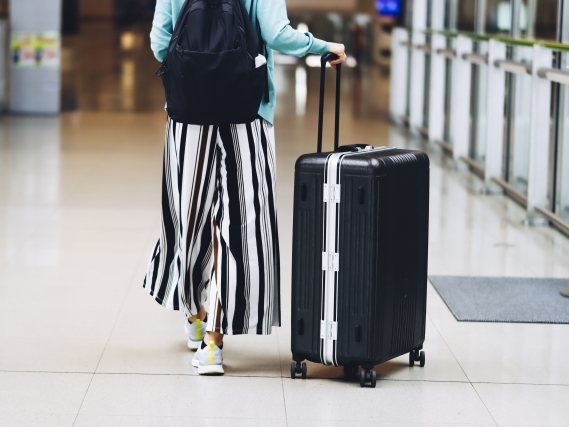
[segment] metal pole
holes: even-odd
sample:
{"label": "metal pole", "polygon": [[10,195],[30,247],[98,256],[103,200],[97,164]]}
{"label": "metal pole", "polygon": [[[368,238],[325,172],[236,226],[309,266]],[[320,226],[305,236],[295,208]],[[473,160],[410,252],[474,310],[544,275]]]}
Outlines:
{"label": "metal pole", "polygon": [[[513,135],[514,109],[514,105],[516,100],[515,95],[515,77],[510,74],[507,78],[507,94],[506,115],[507,119],[506,126],[505,166],[504,169],[504,181],[509,182],[511,166],[511,157],[513,141],[512,142]],[[510,26],[510,37],[515,38],[520,38],[520,20],[521,0],[510,0],[510,9],[511,13]],[[516,48],[512,47],[508,54],[508,59],[512,60],[516,60]]]}
{"label": "metal pole", "polygon": [[444,0],[430,0],[430,28],[433,30],[444,30],[445,7]]}
{"label": "metal pole", "polygon": [[535,37],[535,28],[537,8],[537,0],[528,0],[528,25],[527,29],[526,38],[533,40]]}
{"label": "metal pole", "polygon": [[456,31],[457,29],[457,24],[458,4],[458,0],[448,0],[448,21],[447,23],[449,32],[450,31]]}
{"label": "metal pole", "polygon": [[412,27],[413,25],[413,6],[414,0],[407,0],[406,2],[405,17],[405,26],[408,27]]}
{"label": "metal pole", "polygon": [[487,4],[486,0],[476,0],[475,11],[475,32],[478,34],[485,34],[486,12],[486,4]]}
{"label": "metal pole", "polygon": [[510,36],[513,38],[520,38],[520,24],[521,0],[511,0],[511,21]]}
{"label": "metal pole", "polygon": [[559,2],[557,8],[557,40],[560,44],[569,41],[569,2],[566,0],[558,0]]}
{"label": "metal pole", "polygon": [[495,61],[506,58],[506,45],[496,40],[489,40],[488,65],[485,71],[487,74],[488,94],[486,107],[487,115],[487,125],[485,131],[486,154],[485,171],[485,185],[484,192],[487,194],[501,194],[504,192],[494,184],[493,178],[501,178],[503,162],[503,142],[504,125],[503,116],[505,100],[505,72],[504,70],[494,66]]}
{"label": "metal pole", "polygon": [[456,37],[456,57],[453,63],[451,101],[451,134],[452,144],[454,148],[454,157],[457,162],[463,157],[468,157],[469,145],[469,132],[471,89],[471,72],[472,68],[471,63],[463,58],[463,54],[472,52],[472,40],[463,36]]}

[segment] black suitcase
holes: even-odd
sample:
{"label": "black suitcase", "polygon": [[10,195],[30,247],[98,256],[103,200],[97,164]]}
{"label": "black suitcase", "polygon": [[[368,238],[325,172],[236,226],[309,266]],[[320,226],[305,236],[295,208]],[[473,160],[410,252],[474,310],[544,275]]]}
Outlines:
{"label": "black suitcase", "polygon": [[307,371],[305,360],[335,366],[343,366],[347,375],[355,375],[361,365],[360,382],[362,387],[369,382],[375,388],[376,378],[375,365],[408,353],[411,367],[416,360],[424,367],[425,355],[422,350],[425,336],[427,280],[429,191],[429,158],[424,152],[387,148],[376,148],[357,145],[338,147],[341,66],[337,71],[336,102],[335,152],[321,154],[324,98],[325,65],[330,56],[322,57],[318,153],[301,156],[296,162],[294,204],[292,283],[292,352],[291,377],[301,374],[306,379]]}

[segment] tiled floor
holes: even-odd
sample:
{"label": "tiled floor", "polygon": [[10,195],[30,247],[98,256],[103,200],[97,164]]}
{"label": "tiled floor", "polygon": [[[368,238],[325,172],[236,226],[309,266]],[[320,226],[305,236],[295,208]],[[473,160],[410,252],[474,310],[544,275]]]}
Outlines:
{"label": "tiled floor", "polygon": [[[314,149],[316,93],[309,89],[306,116],[295,114],[295,91],[285,90],[295,84],[295,66],[281,66],[276,73],[283,83],[277,120],[278,182],[283,274],[284,326],[268,337],[228,337],[225,344],[226,376],[219,378],[202,378],[190,364],[192,354],[185,346],[182,315],[162,309],[140,287],[150,252],[158,235],[162,144],[165,117],[159,105],[150,112],[81,111],[54,118],[3,117],[0,121],[0,426],[287,426],[291,427],[396,426],[569,426],[569,325],[458,323],[432,287],[428,286],[427,367],[408,368],[405,356],[378,367],[380,380],[376,389],[361,389],[358,384],[343,380],[341,370],[310,364],[308,381],[289,379],[289,312],[293,171],[295,158]],[[350,100],[345,97],[342,127],[342,142],[428,148],[432,160],[430,274],[569,277],[569,240],[551,228],[525,228],[521,224],[525,211],[504,196],[480,196],[481,182],[467,171],[459,170],[442,154],[387,123],[384,104],[372,100],[385,96],[383,84],[373,94],[355,98],[366,106],[356,118]],[[309,88],[315,87],[318,75],[308,71]],[[345,96],[351,94],[348,74]]]}

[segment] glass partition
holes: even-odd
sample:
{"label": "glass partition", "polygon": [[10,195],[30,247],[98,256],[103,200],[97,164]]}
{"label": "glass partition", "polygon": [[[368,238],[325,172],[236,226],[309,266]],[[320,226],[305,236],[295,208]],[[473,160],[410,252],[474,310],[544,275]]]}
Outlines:
{"label": "glass partition", "polygon": [[[429,114],[430,96],[430,92],[431,66],[431,53],[425,52],[425,61],[424,68],[425,66],[424,79],[424,86],[423,111],[423,124],[422,124],[425,129],[428,129],[429,125]],[[426,45],[431,45],[431,35],[427,34],[426,37]]]}
{"label": "glass partition", "polygon": [[[443,137],[445,141],[452,145],[451,130],[451,111],[452,105],[451,100],[453,77],[453,59],[449,58],[445,58],[445,71],[446,75],[445,84],[444,111],[444,119]],[[447,38],[447,49],[454,49],[454,38]]]}
{"label": "glass partition", "polygon": [[[471,118],[470,141],[470,157],[483,167],[485,166],[485,159],[486,141],[485,134],[486,130],[487,108],[487,76],[486,65],[472,64],[472,71],[471,102]],[[474,47],[475,52],[481,55],[488,55],[488,42],[484,41],[477,41]]]}
{"label": "glass partition", "polygon": [[510,1],[506,0],[487,0],[485,30],[487,34],[496,35],[508,35],[510,32],[511,21],[510,16]]}
{"label": "glass partition", "polygon": [[[569,86],[563,85],[558,85],[559,102],[558,127],[558,138],[556,146],[557,150],[554,153],[554,164],[557,176],[554,182],[554,207],[555,213],[567,222],[569,222],[569,90]],[[564,53],[560,55],[562,68],[566,68],[569,64],[569,54]]]}
{"label": "glass partition", "polygon": [[476,2],[472,0],[458,0],[457,17],[457,27],[458,31],[469,32],[475,32],[476,12]]}
{"label": "glass partition", "polygon": [[[564,106],[564,112],[563,121],[564,127],[563,136],[560,141],[557,158],[558,164],[558,188],[556,201],[557,201],[555,209],[558,216],[569,223],[569,97],[565,95]],[[567,95],[567,91],[564,92]]]}
{"label": "glass partition", "polygon": [[[518,74],[506,73],[509,81],[506,107],[509,113],[509,120],[506,133],[506,153],[505,178],[508,183],[523,194],[527,194],[529,163],[529,154],[531,101],[532,81],[531,75],[525,74]],[[532,47],[517,46],[512,48],[512,60],[530,65],[532,56]]]}
{"label": "glass partition", "polygon": [[553,41],[556,40],[556,33],[558,14],[558,4],[559,0],[534,0],[535,4],[532,11],[530,7],[530,13],[534,13],[533,24],[533,34],[531,34],[532,29],[530,27],[529,31],[528,38],[539,40],[549,40]]}

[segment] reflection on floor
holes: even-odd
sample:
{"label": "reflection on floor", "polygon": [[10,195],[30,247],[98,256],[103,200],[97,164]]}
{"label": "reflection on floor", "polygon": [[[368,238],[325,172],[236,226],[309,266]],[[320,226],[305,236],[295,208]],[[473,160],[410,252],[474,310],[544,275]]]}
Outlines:
{"label": "reflection on floor", "polygon": [[[569,327],[565,325],[458,323],[433,289],[429,286],[426,368],[408,368],[405,356],[378,366],[380,380],[376,389],[361,389],[357,383],[344,382],[341,369],[309,364],[309,380],[289,380],[290,342],[289,312],[293,168],[297,156],[314,150],[318,74],[309,69],[304,79],[296,66],[278,66],[277,75],[280,88],[278,116],[276,120],[280,228],[282,239],[284,326],[268,337],[228,337],[225,348],[226,377],[201,378],[190,364],[192,355],[185,347],[182,315],[161,309],[140,287],[150,252],[158,236],[161,162],[165,119],[159,83],[134,66],[134,83],[125,77],[120,52],[107,59],[93,44],[92,56],[82,51],[81,83],[77,92],[81,111],[63,114],[60,118],[3,117],[0,126],[0,425],[13,426],[342,426],[356,424],[360,426],[569,426]],[[435,149],[428,149],[432,160],[430,274],[569,277],[569,240],[551,228],[523,228],[524,210],[505,197],[479,195],[480,180],[460,169]],[[341,142],[428,148],[399,128],[391,127],[385,119],[385,83],[372,71],[366,71],[360,83],[362,91],[354,96],[354,74],[345,76]],[[295,85],[306,80],[306,102],[302,88]],[[125,100],[128,87],[133,88],[133,99]],[[326,144],[331,144],[332,135],[327,125]]]}

